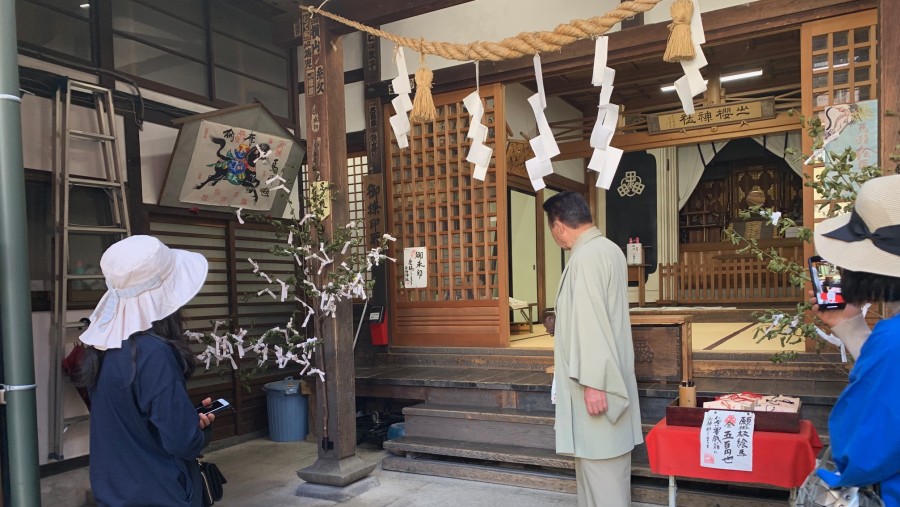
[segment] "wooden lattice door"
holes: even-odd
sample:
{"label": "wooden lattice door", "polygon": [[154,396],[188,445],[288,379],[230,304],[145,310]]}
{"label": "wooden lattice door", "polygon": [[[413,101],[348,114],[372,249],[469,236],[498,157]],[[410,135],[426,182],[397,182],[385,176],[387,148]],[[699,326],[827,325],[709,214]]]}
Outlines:
{"label": "wooden lattice door", "polygon": [[[384,138],[393,140],[388,146],[388,203],[389,231],[396,236],[397,263],[390,267],[391,292],[394,305],[391,346],[455,346],[504,347],[508,345],[509,327],[508,291],[507,198],[504,158],[506,138],[503,110],[503,88],[500,84],[480,87],[485,109],[484,121],[490,130],[485,144],[495,149],[485,182],[472,178],[473,165],[465,160],[470,141],[466,138],[470,118],[461,101],[471,89],[434,96],[438,116],[433,123],[413,125],[408,148],[400,150],[389,127]],[[404,286],[403,248],[426,247],[427,287],[409,288]],[[389,105],[387,115],[394,113]]]}
{"label": "wooden lattice door", "polygon": [[[807,119],[819,115],[828,108],[844,105],[856,105],[854,109],[848,106],[847,112],[860,110],[860,104],[878,98],[876,39],[877,11],[870,10],[804,24],[801,31],[802,66],[803,114]],[[810,227],[824,218],[825,211],[820,211],[821,206],[829,203],[820,196],[807,186],[804,190],[804,224]],[[858,162],[867,165],[877,164],[877,141],[874,153],[870,156],[857,150]],[[812,153],[814,140],[810,136],[803,135],[803,153]],[[808,174],[813,174],[822,169],[822,161],[806,168]],[[868,103],[865,108],[877,117],[878,108]],[[878,140],[878,131],[866,133],[871,140]],[[865,139],[856,139],[855,145],[863,147],[866,143]],[[829,118],[833,122],[840,122],[842,118]],[[829,116],[840,116],[840,112],[836,111]]]}

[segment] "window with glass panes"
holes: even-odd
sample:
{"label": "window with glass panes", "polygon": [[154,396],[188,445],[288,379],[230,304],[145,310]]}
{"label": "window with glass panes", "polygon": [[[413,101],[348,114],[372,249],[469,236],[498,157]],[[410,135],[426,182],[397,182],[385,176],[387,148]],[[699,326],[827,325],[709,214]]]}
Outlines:
{"label": "window with glass panes", "polygon": [[[874,99],[878,99],[877,80],[876,31],[877,19],[876,11],[871,10],[804,24],[801,31],[802,63],[803,114],[807,118],[818,117],[823,120],[823,127],[828,127],[828,123],[844,121],[839,117],[856,115],[858,133],[852,144],[857,152],[857,163],[868,165],[877,164],[877,131],[863,133],[867,128],[862,116],[872,114],[877,117],[878,109]],[[829,202],[808,187],[804,189],[804,222],[811,225],[825,218]],[[815,140],[804,134],[803,139],[804,153],[812,153]],[[817,159],[812,167],[814,174],[823,169],[823,162]],[[870,157],[864,153],[871,140],[876,148]]]}

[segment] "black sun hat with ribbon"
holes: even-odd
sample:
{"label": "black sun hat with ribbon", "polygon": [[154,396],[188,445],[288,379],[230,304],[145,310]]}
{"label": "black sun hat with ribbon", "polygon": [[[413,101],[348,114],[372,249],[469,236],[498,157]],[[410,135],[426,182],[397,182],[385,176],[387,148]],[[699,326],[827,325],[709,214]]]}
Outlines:
{"label": "black sun hat with ribbon", "polygon": [[815,232],[815,247],[820,256],[837,266],[853,271],[864,272],[900,278],[900,175],[892,175],[872,179],[864,183],[858,193],[853,211],[824,221],[816,225]]}

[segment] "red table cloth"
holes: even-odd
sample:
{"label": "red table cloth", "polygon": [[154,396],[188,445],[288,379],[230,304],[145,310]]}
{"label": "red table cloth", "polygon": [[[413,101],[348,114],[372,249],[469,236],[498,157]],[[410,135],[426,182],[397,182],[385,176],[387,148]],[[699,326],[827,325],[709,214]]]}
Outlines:
{"label": "red table cloth", "polygon": [[753,431],[753,460],[752,471],[737,471],[703,467],[700,464],[700,427],[669,426],[664,418],[648,433],[646,441],[651,469],[655,474],[744,483],[760,483],[789,488],[799,487],[815,466],[816,457],[823,446],[813,425],[807,420],[802,420],[799,434]]}

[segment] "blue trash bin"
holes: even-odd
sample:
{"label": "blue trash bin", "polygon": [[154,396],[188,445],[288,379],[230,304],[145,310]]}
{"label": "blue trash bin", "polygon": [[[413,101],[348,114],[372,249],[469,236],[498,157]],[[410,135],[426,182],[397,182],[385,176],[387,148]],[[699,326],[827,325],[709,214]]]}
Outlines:
{"label": "blue trash bin", "polygon": [[300,393],[300,381],[290,376],[281,381],[271,382],[264,385],[267,398],[267,410],[269,425],[269,436],[272,441],[284,442],[304,440],[308,432],[308,398]]}

